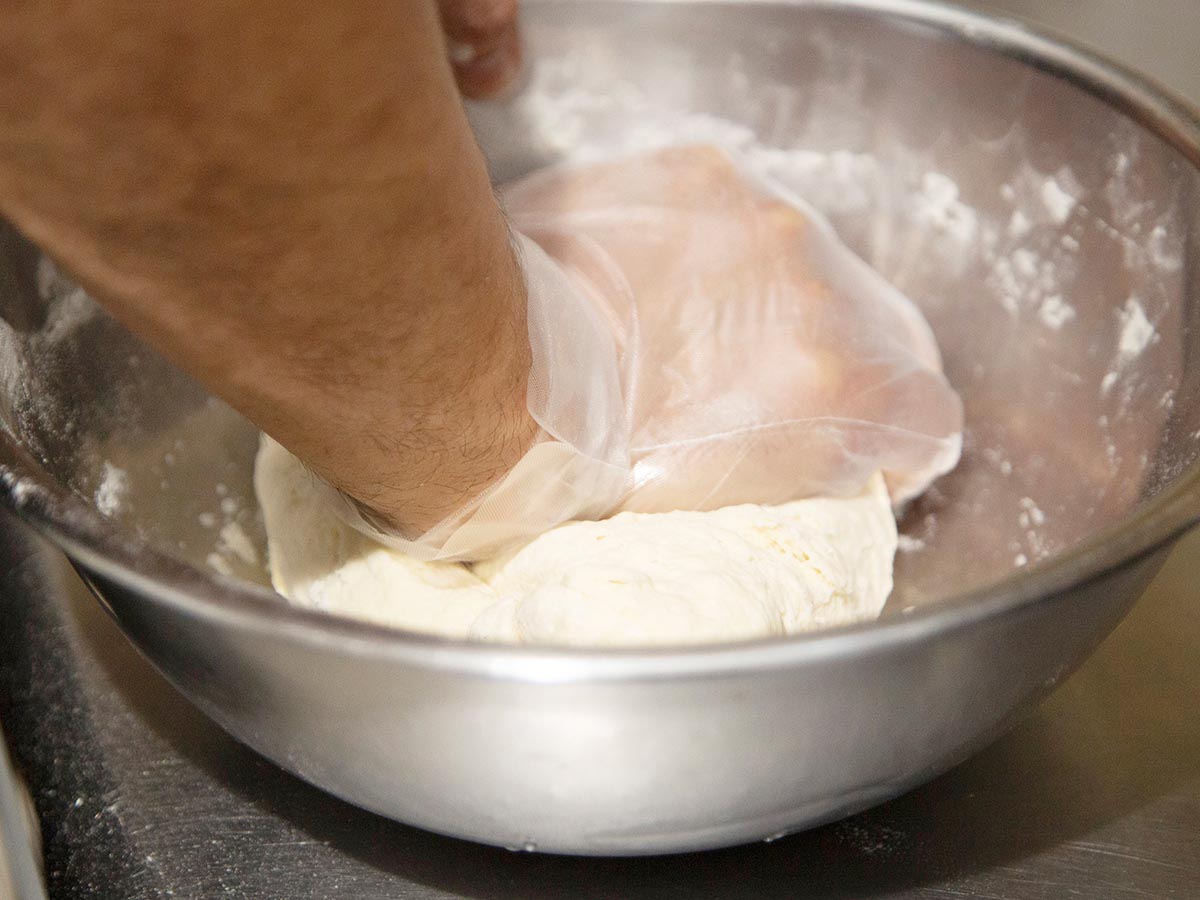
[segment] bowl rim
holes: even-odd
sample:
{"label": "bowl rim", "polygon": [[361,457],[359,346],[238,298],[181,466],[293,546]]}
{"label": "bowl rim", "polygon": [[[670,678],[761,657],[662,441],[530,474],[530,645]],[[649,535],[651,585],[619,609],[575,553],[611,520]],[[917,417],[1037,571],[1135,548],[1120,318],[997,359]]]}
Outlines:
{"label": "bowl rim", "polygon": [[[166,605],[180,614],[270,638],[301,642],[327,651],[499,679],[546,683],[679,678],[800,666],[900,650],[939,634],[985,622],[1100,581],[1113,571],[1155,554],[1200,521],[1200,460],[1189,467],[1154,497],[1068,551],[1015,572],[999,582],[948,597],[895,618],[868,621],[809,633],[712,644],[616,648],[498,644],[407,631],[293,606],[265,587],[201,570],[138,541],[124,529],[117,529],[85,500],[55,481],[7,431],[0,432],[0,501],[62,548],[109,611],[114,611],[93,578],[134,593],[140,600]],[[1149,79],[1041,26],[925,0],[767,0],[767,5],[869,15],[933,29],[944,36],[1013,58],[1083,89],[1157,135],[1200,171],[1200,116],[1192,106]],[[759,5],[764,0],[687,0],[708,5]],[[531,0],[537,6],[581,2],[585,0]],[[678,0],[615,0],[633,3],[672,3]]]}

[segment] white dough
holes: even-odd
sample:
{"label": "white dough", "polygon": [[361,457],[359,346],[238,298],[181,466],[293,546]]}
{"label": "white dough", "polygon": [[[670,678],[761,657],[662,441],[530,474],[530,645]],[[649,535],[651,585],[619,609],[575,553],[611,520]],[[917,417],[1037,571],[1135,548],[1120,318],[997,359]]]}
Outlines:
{"label": "white dough", "polygon": [[708,512],[622,513],[604,521],[568,523],[545,533],[514,553],[473,565],[422,562],[374,543],[343,523],[321,500],[312,476],[284,449],[264,436],[256,464],[255,484],[265,521],[272,581],[279,592],[298,605],[409,630],[503,642],[604,646],[684,644],[727,641],[800,632],[877,617],[891,590],[897,531],[883,477],[876,475],[861,496],[847,499],[808,499],[773,507],[744,505]]}

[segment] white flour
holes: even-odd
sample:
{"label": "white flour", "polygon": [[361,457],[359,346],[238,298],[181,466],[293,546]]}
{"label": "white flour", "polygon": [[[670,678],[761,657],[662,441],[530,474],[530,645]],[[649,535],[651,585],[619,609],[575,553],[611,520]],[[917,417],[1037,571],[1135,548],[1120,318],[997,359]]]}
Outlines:
{"label": "white flour", "polygon": [[[921,248],[912,247],[911,238],[879,226],[867,235],[867,258],[891,280],[902,283],[911,268],[926,263],[915,255],[935,253],[939,265],[952,272],[968,274],[968,267],[982,257],[984,275],[1004,310],[1014,319],[1028,312],[1049,331],[1059,331],[1077,318],[1076,311],[1059,287],[1078,270],[1078,240],[1066,233],[1054,248],[1026,246],[1027,240],[1051,230],[1059,233],[1076,212],[1083,189],[1072,169],[1063,166],[1049,176],[1027,164],[997,190],[1012,211],[1002,228],[982,217],[949,174],[926,168],[912,153],[896,147],[885,161],[875,155],[844,150],[784,149],[761,142],[750,127],[712,115],[686,111],[651,96],[634,83],[589,79],[589,68],[568,58],[539,62],[517,111],[545,157],[571,162],[586,162],[673,144],[712,143],[732,149],[754,168],[790,188],[832,218],[854,215],[864,219],[883,203],[904,203],[906,208],[890,212],[919,226]],[[781,101],[777,116],[782,123],[792,115],[791,106]],[[781,133],[783,123],[767,130]]]}
{"label": "white flour", "polygon": [[116,516],[121,510],[129,489],[128,473],[106,461],[103,465],[101,481],[94,494],[95,505],[102,515],[110,518]]}
{"label": "white flour", "polygon": [[214,532],[212,549],[206,558],[206,564],[215,571],[226,576],[244,574],[247,566],[258,568],[264,565],[261,553],[246,528],[252,525],[255,512],[230,495],[227,485],[219,483],[214,486],[215,510],[204,510],[197,515],[197,522],[203,528]]}
{"label": "white flour", "polygon": [[258,551],[240,524],[236,521],[229,521],[220,529],[218,541],[218,552],[226,556],[231,554],[247,564],[256,564],[259,560]]}
{"label": "white flour", "polygon": [[40,372],[57,347],[96,315],[97,307],[84,291],[63,274],[47,256],[39,260],[36,278],[39,295],[46,304],[44,321],[34,330],[20,333],[0,317],[0,381],[3,397],[0,401],[0,426],[27,441],[36,430],[69,433],[76,425],[64,405],[48,392],[37,389]]}
{"label": "white flour", "polygon": [[[667,85],[652,96],[635,84],[588,77],[591,66],[557,58],[538,65],[517,110],[545,159],[593,160],[669,144],[707,142],[730,147],[764,171],[795,190],[832,218],[842,217],[861,232],[847,236],[893,282],[923,283],[930,269],[979,283],[979,300],[1024,339],[1052,346],[1093,335],[1095,368],[1083,387],[1099,400],[1100,417],[1089,415],[1088,441],[1099,442],[1110,475],[1118,472],[1123,417],[1159,402],[1167,409],[1174,400],[1158,387],[1137,392],[1157,347],[1175,334],[1163,316],[1170,287],[1158,288],[1154,277],[1182,271],[1183,245],[1165,210],[1149,209],[1133,142],[1129,153],[1113,154],[1108,172],[1048,163],[1043,171],[1029,164],[1004,172],[1002,183],[988,187],[962,182],[903,148],[887,148],[888,158],[845,148],[866,145],[852,137],[834,148],[846,126],[838,123],[837,102],[825,97],[811,103],[765,85],[751,85],[743,92],[756,109],[746,121],[767,122],[760,142],[751,127],[716,116],[682,111],[691,101],[682,85]],[[19,434],[27,422],[62,435],[76,426],[56,398],[32,388],[41,359],[95,316],[95,305],[47,259],[37,272],[38,289],[49,306],[45,322],[33,333],[20,333],[0,320],[1,423]],[[1027,565],[1049,546],[1042,538],[1063,512],[1020,482],[1025,462],[999,446],[976,448],[985,466],[1013,485],[1003,517],[1010,530],[997,545],[1015,565]],[[224,572],[243,562],[246,547],[230,524],[246,535],[254,513],[223,497],[199,516],[214,541],[209,565]],[[1098,249],[1123,261],[1130,283],[1119,286],[1125,301],[1098,321],[1074,287],[1093,265]],[[131,465],[125,481],[104,467],[91,497],[104,514],[128,513],[128,476],[139,471]],[[807,126],[807,135],[832,136],[827,142],[806,142],[793,125],[823,109]],[[921,553],[929,534],[901,540],[904,552]],[[24,497],[34,488],[0,470],[0,476]],[[918,222],[925,233],[911,236],[887,222]],[[862,101],[848,78],[846,108]],[[981,365],[973,376],[982,385],[995,376]],[[1087,289],[1112,290],[1112,282],[1098,282]],[[1036,513],[1020,504],[1022,497],[1035,501]],[[971,364],[959,362],[960,370],[971,377]]]}
{"label": "white flour", "polygon": [[[1146,180],[1155,168],[1141,165],[1141,131],[1131,124],[1108,137],[1112,148],[1056,158],[1057,146],[1033,150],[1037,137],[1017,111],[1008,131],[962,148],[996,164],[997,185],[982,179],[961,182],[931,161],[946,157],[936,142],[963,139],[953,128],[914,147],[888,137],[889,122],[865,117],[876,97],[860,75],[871,66],[844,59],[837,85],[815,85],[813,96],[799,95],[787,85],[751,83],[735,71],[716,98],[698,97],[688,85],[634,83],[595,76],[612,68],[574,57],[541,61],[514,111],[537,151],[527,165],[548,160],[584,161],[671,144],[706,142],[722,144],[823,211],[855,249],[936,319],[939,303],[979,303],[978,322],[953,313],[945,351],[974,354],[957,360],[957,386],[976,384],[994,410],[1009,404],[1049,404],[1070,418],[1078,459],[1098,485],[1137,481],[1128,460],[1145,456],[1130,416],[1145,403],[1170,408],[1160,364],[1150,358],[1180,286],[1184,247],[1169,193],[1151,203]],[[1028,467],[1046,464],[1020,432],[1034,424],[1028,417],[1013,413],[1014,445],[975,448],[995,477],[989,484],[1026,526],[1005,535],[1012,565],[1026,565],[1057,549],[1054,533],[1080,534],[1085,525],[1060,521],[1061,505],[1040,500],[1036,512],[1018,503],[1053,483],[1028,484]],[[691,105],[730,110],[738,122],[685,110]],[[1115,289],[1127,292],[1110,318],[1107,299]],[[989,356],[1001,344],[1012,352]],[[949,300],[928,286],[943,286]]]}
{"label": "white flour", "polygon": [[[1052,179],[1047,179],[1042,186],[1041,194],[1043,203],[1052,220],[1057,224],[1061,225],[1067,221],[1076,204],[1075,198],[1065,190],[1058,180]],[[1065,170],[1059,175],[1065,179],[1071,179],[1069,170]]]}
{"label": "white flour", "polygon": [[1117,347],[1119,366],[1125,366],[1138,357],[1156,338],[1155,329],[1148,317],[1140,299],[1132,295],[1119,312],[1120,329]]}
{"label": "white flour", "polygon": [[1060,329],[1068,322],[1077,317],[1074,307],[1066,303],[1060,294],[1052,294],[1043,300],[1038,310],[1039,317],[1046,327],[1056,331]]}

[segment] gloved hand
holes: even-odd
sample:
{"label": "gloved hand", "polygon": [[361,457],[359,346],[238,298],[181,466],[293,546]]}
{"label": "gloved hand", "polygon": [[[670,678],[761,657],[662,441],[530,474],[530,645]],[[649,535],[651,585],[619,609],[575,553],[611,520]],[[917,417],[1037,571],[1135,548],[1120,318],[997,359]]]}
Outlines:
{"label": "gloved hand", "polygon": [[542,171],[504,189],[503,194],[527,276],[532,364],[528,393],[529,411],[542,428],[542,438],[495,487],[415,542],[385,537],[386,542],[426,559],[477,559],[528,539],[567,519],[600,517],[622,510],[710,509],[741,503],[776,504],[812,495],[855,495],[875,471],[884,471],[895,503],[907,501],[956,464],[961,448],[962,404],[944,378],[932,332],[914,305],[847,249],[823,220],[796,197],[756,176],[726,153],[711,147],[680,147],[602,164]]}

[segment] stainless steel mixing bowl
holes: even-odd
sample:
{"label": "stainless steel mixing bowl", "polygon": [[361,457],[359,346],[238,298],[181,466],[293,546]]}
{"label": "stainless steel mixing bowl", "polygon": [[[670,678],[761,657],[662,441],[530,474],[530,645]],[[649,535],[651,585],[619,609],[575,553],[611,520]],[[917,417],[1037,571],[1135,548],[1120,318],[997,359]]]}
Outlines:
{"label": "stainless steel mixing bowl", "polygon": [[525,20],[534,68],[527,88],[509,103],[473,115],[500,178],[618,136],[650,141],[711,127],[733,141],[740,125],[780,152],[768,158],[831,218],[848,241],[923,305],[941,341],[949,374],[964,396],[969,424],[964,463],[906,515],[896,591],[880,621],[804,637],[710,647],[619,652],[489,646],[396,632],[292,609],[267,589],[260,559],[237,539],[242,531],[262,548],[250,481],[254,430],[96,311],[12,230],[3,231],[0,277],[4,497],[9,505],[63,546],[130,637],[184,693],[234,735],[293,772],[356,804],[428,829],[510,847],[588,854],[660,853],[761,839],[856,811],[932,777],[991,740],[1084,658],[1137,598],[1171,541],[1200,516],[1200,129],[1189,111],[1111,65],[1027,29],[929,4],[908,2],[530,2]]}

